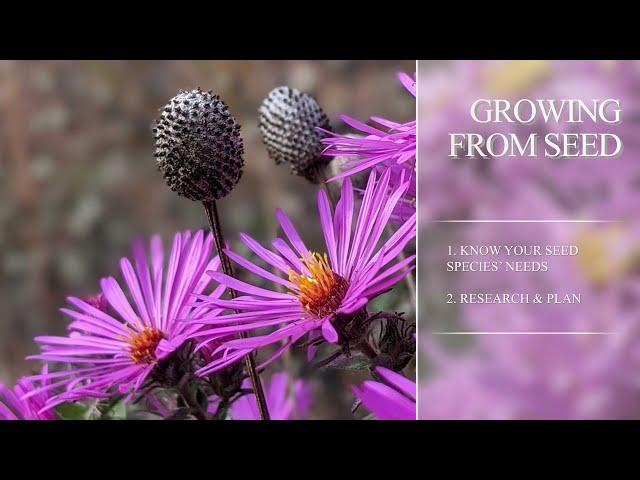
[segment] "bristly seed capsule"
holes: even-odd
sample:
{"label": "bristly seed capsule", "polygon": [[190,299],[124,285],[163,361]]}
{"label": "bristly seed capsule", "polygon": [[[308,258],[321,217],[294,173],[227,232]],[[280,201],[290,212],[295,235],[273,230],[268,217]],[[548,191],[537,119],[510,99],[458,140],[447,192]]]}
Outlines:
{"label": "bristly seed capsule", "polygon": [[327,116],[313,97],[296,89],[285,86],[281,86],[271,91],[264,100],[259,110],[259,127],[269,155],[277,164],[285,163],[289,164],[292,173],[306,178],[310,181],[316,183],[320,181],[319,174],[326,166],[331,159],[321,155],[324,148],[320,141],[325,136],[317,128],[330,130],[331,126]]}
{"label": "bristly seed capsule", "polygon": [[195,201],[209,201],[221,199],[231,192],[242,176],[244,150],[239,126],[228,110],[228,106],[217,96],[210,91],[206,92],[199,89],[189,91],[181,91],[160,110],[161,114],[155,125],[154,137],[156,143],[155,156],[158,166],[170,188],[179,194]]}

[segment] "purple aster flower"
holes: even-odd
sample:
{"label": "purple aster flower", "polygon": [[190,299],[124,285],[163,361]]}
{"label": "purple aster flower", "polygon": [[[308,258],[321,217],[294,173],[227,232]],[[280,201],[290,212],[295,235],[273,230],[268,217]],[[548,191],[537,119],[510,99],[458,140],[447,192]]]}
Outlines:
{"label": "purple aster flower", "polygon": [[[415,169],[400,165],[393,165],[387,168],[391,173],[389,185],[389,192],[393,191],[397,186],[408,182],[408,187],[406,192],[398,202],[391,216],[391,222],[397,225],[402,223],[416,213],[416,182]],[[382,172],[385,167],[379,167],[375,169]],[[362,193],[362,190],[358,189],[359,193]]]}
{"label": "purple aster flower", "polygon": [[364,406],[368,409],[380,420],[416,420],[416,383],[391,370],[379,366],[376,370],[383,382],[378,382],[370,380],[365,381],[361,386],[352,386],[353,390]]}
{"label": "purple aster flower", "polygon": [[[41,392],[27,399],[22,399],[23,396],[35,389],[34,383],[27,378],[21,378],[16,384],[13,389],[9,389],[4,385],[0,384],[0,420],[53,420],[55,417],[54,412],[45,408],[48,398],[47,392]],[[46,375],[48,371],[46,364],[42,370],[42,374]]]}
{"label": "purple aster flower", "polygon": [[[338,333],[342,326],[362,315],[363,309],[370,299],[389,289],[413,268],[414,255],[398,261],[399,253],[415,235],[415,214],[408,219],[387,239],[382,242],[382,235],[391,215],[399,200],[408,188],[407,181],[388,195],[390,172],[386,171],[379,179],[374,171],[370,175],[358,213],[354,219],[354,190],[348,178],[343,182],[341,196],[333,213],[324,190],[318,191],[318,207],[327,253],[322,254],[310,251],[300,237],[289,218],[281,211],[277,210],[277,217],[289,243],[279,237],[271,241],[275,251],[268,250],[246,234],[241,234],[242,242],[262,261],[280,273],[274,274],[231,251],[226,252],[232,260],[255,275],[275,284],[273,289],[263,288],[232,278],[217,272],[210,272],[212,279],[245,295],[232,300],[225,300],[203,297],[205,307],[228,309],[227,313],[206,315],[197,321],[208,325],[197,334],[201,341],[200,348],[224,335],[275,327],[273,332],[248,338],[227,340],[214,350],[214,360],[198,372],[202,375],[223,368],[241,358],[250,352],[269,345],[281,344],[269,361],[275,359],[291,344],[308,333],[310,343],[324,340],[333,343],[344,342],[345,338]],[[309,357],[313,355],[314,347],[310,347]],[[283,287],[289,291],[279,291],[277,287]]]}
{"label": "purple aster flower", "polygon": [[[280,372],[272,375],[265,389],[266,402],[270,413],[271,420],[280,420],[303,419],[307,417],[312,400],[310,388],[307,383],[300,379],[292,383],[288,373]],[[235,420],[262,420],[260,415],[254,394],[249,394],[241,397],[232,404],[230,411],[231,418]],[[218,397],[213,397],[209,406],[209,412],[214,414],[217,407]],[[246,378],[243,383],[243,388],[250,388],[250,381]]]}
{"label": "purple aster flower", "polygon": [[[327,146],[322,154],[329,156],[337,156],[356,157],[349,160],[345,166],[347,170],[332,178],[332,180],[350,176],[354,174],[374,167],[400,165],[413,172],[415,168],[416,152],[416,121],[401,123],[396,122],[379,117],[371,117],[371,122],[378,126],[371,126],[342,114],[342,121],[356,130],[363,136],[346,136],[323,130],[328,136],[321,141]],[[416,84],[415,79],[404,73],[398,72],[398,78],[404,87],[415,97],[416,93]]]}
{"label": "purple aster flower", "polygon": [[[161,239],[156,235],[151,240],[151,270],[147,262],[147,254],[141,241],[134,242],[133,262],[123,257],[119,263],[129,295],[128,299],[118,282],[112,276],[101,280],[101,291],[110,309],[95,308],[96,302],[90,302],[74,297],[67,298],[75,308],[64,308],[60,310],[72,319],[67,336],[42,336],[35,339],[41,346],[41,353],[28,358],[70,364],[69,369],[34,376],[30,379],[42,381],[42,386],[26,395],[37,395],[65,386],[65,391],[49,398],[47,406],[88,397],[99,398],[109,396],[116,388],[119,393],[128,393],[128,399],[140,388],[159,362],[179,348],[199,326],[186,321],[208,312],[208,306],[194,307],[191,301],[192,294],[202,294],[211,280],[204,272],[218,269],[219,261],[212,253],[213,237],[200,231],[193,235],[188,232],[175,234],[165,275],[164,257]],[[219,297],[225,289],[219,286],[210,295]]]}

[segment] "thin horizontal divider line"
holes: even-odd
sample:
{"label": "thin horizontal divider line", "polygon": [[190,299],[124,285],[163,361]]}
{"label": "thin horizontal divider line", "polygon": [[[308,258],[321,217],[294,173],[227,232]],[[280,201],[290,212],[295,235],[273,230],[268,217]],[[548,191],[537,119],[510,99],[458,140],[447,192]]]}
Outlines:
{"label": "thin horizontal divider line", "polygon": [[612,332],[597,332],[584,331],[580,332],[562,331],[538,332],[535,331],[531,332],[522,332],[516,331],[498,332],[476,331],[455,331],[453,332],[430,332],[435,335],[606,335],[614,333]]}
{"label": "thin horizontal divider line", "polygon": [[568,219],[560,220],[550,220],[533,219],[529,220],[433,220],[433,222],[438,223],[616,223],[618,220],[566,220]]}

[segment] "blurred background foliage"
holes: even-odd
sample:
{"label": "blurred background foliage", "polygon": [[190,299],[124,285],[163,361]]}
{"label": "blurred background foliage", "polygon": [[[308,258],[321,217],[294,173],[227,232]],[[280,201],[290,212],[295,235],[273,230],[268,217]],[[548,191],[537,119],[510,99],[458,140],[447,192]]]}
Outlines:
{"label": "blurred background foliage", "polygon": [[[225,233],[230,241],[242,230],[265,242],[277,233],[274,211],[277,206],[289,214],[310,246],[320,245],[320,227],[316,220],[315,189],[303,179],[290,175],[287,166],[276,166],[267,156],[257,128],[257,108],[270,89],[286,84],[315,95],[337,131],[347,131],[336,116],[343,113],[363,120],[374,114],[403,122],[415,117],[415,104],[396,80],[395,73],[399,70],[414,74],[414,61],[4,61],[0,63],[0,293],[0,382],[7,383],[38,368],[23,358],[35,352],[34,335],[64,333],[66,320],[58,311],[69,294],[81,296],[96,293],[100,277],[112,274],[119,278],[118,259],[130,253],[130,244],[135,235],[147,237],[156,232],[162,235],[166,248],[175,230],[204,228],[206,223],[200,205],[170,193],[154,163],[151,129],[159,109],[180,89],[209,88],[221,96],[242,126],[246,163],[244,175],[234,192],[220,204]],[[352,396],[346,385],[364,378],[364,373],[330,370],[311,379],[315,401],[312,415],[323,418],[348,416]],[[406,311],[412,320],[414,311],[403,283],[395,291],[380,298],[372,308]],[[301,349],[292,356],[294,375],[301,371],[304,355]]]}

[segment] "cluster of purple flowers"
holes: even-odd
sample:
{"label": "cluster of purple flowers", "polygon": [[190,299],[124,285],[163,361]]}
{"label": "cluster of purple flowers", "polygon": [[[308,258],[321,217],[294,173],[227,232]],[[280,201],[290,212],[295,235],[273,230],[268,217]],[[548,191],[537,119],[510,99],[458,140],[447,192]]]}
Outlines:
{"label": "cluster of purple flowers", "polygon": [[[358,138],[329,134],[325,155],[350,156],[349,169],[336,178],[343,180],[339,197],[334,206],[323,188],[317,194],[319,223],[324,237],[323,251],[312,251],[305,244],[289,217],[280,209],[276,213],[284,238],[273,238],[270,249],[243,232],[239,240],[256,258],[245,257],[223,244],[216,255],[216,236],[202,231],[176,233],[167,255],[159,236],[152,236],[148,250],[140,239],[134,242],[132,257],[120,260],[121,278],[102,278],[99,293],[88,298],[68,297],[69,306],[60,310],[70,319],[65,336],[36,336],[41,352],[28,358],[44,362],[42,373],[21,379],[12,390],[0,385],[0,419],[53,419],[60,404],[91,402],[100,412],[100,405],[115,402],[147,406],[148,411],[165,418],[234,419],[260,419],[259,397],[242,366],[242,360],[253,355],[262,356],[256,370],[259,374],[301,340],[307,348],[309,364],[322,344],[335,345],[339,356],[349,358],[356,349],[369,358],[368,369],[386,383],[368,381],[353,390],[364,406],[379,418],[415,419],[415,383],[393,370],[394,362],[380,367],[382,349],[370,344],[375,315],[367,311],[372,299],[389,291],[412,271],[415,257],[403,253],[416,233],[415,193],[415,121],[403,124],[376,118],[377,129],[344,117],[345,122],[367,135]],[[260,383],[271,419],[306,418],[312,401],[309,383],[278,371]],[[175,101],[161,124],[163,153],[171,148],[171,122],[180,108]],[[161,166],[178,192],[187,185],[168,161]],[[240,280],[225,264],[228,260],[256,278],[255,282]],[[371,171],[362,189],[354,188],[350,175],[367,170]],[[415,96],[415,80],[401,73],[400,81]],[[190,186],[189,195],[200,194],[201,184]],[[211,99],[198,89],[192,98]],[[191,97],[187,92],[182,95],[185,106]]]}
{"label": "cluster of purple flowers", "polygon": [[[406,182],[408,186],[401,200],[395,206],[392,220],[399,223],[416,212],[416,147],[417,141],[415,120],[404,123],[400,123],[379,117],[371,117],[371,123],[377,126],[368,125],[348,116],[344,115],[340,118],[348,125],[357,131],[360,135],[339,135],[326,131],[328,136],[321,141],[325,144],[324,154],[333,157],[347,157],[343,172],[335,176],[330,180],[335,180],[353,175],[371,168],[390,172],[394,179],[394,185]],[[397,77],[401,83],[412,96],[416,97],[416,80],[405,73],[400,72]]]}

